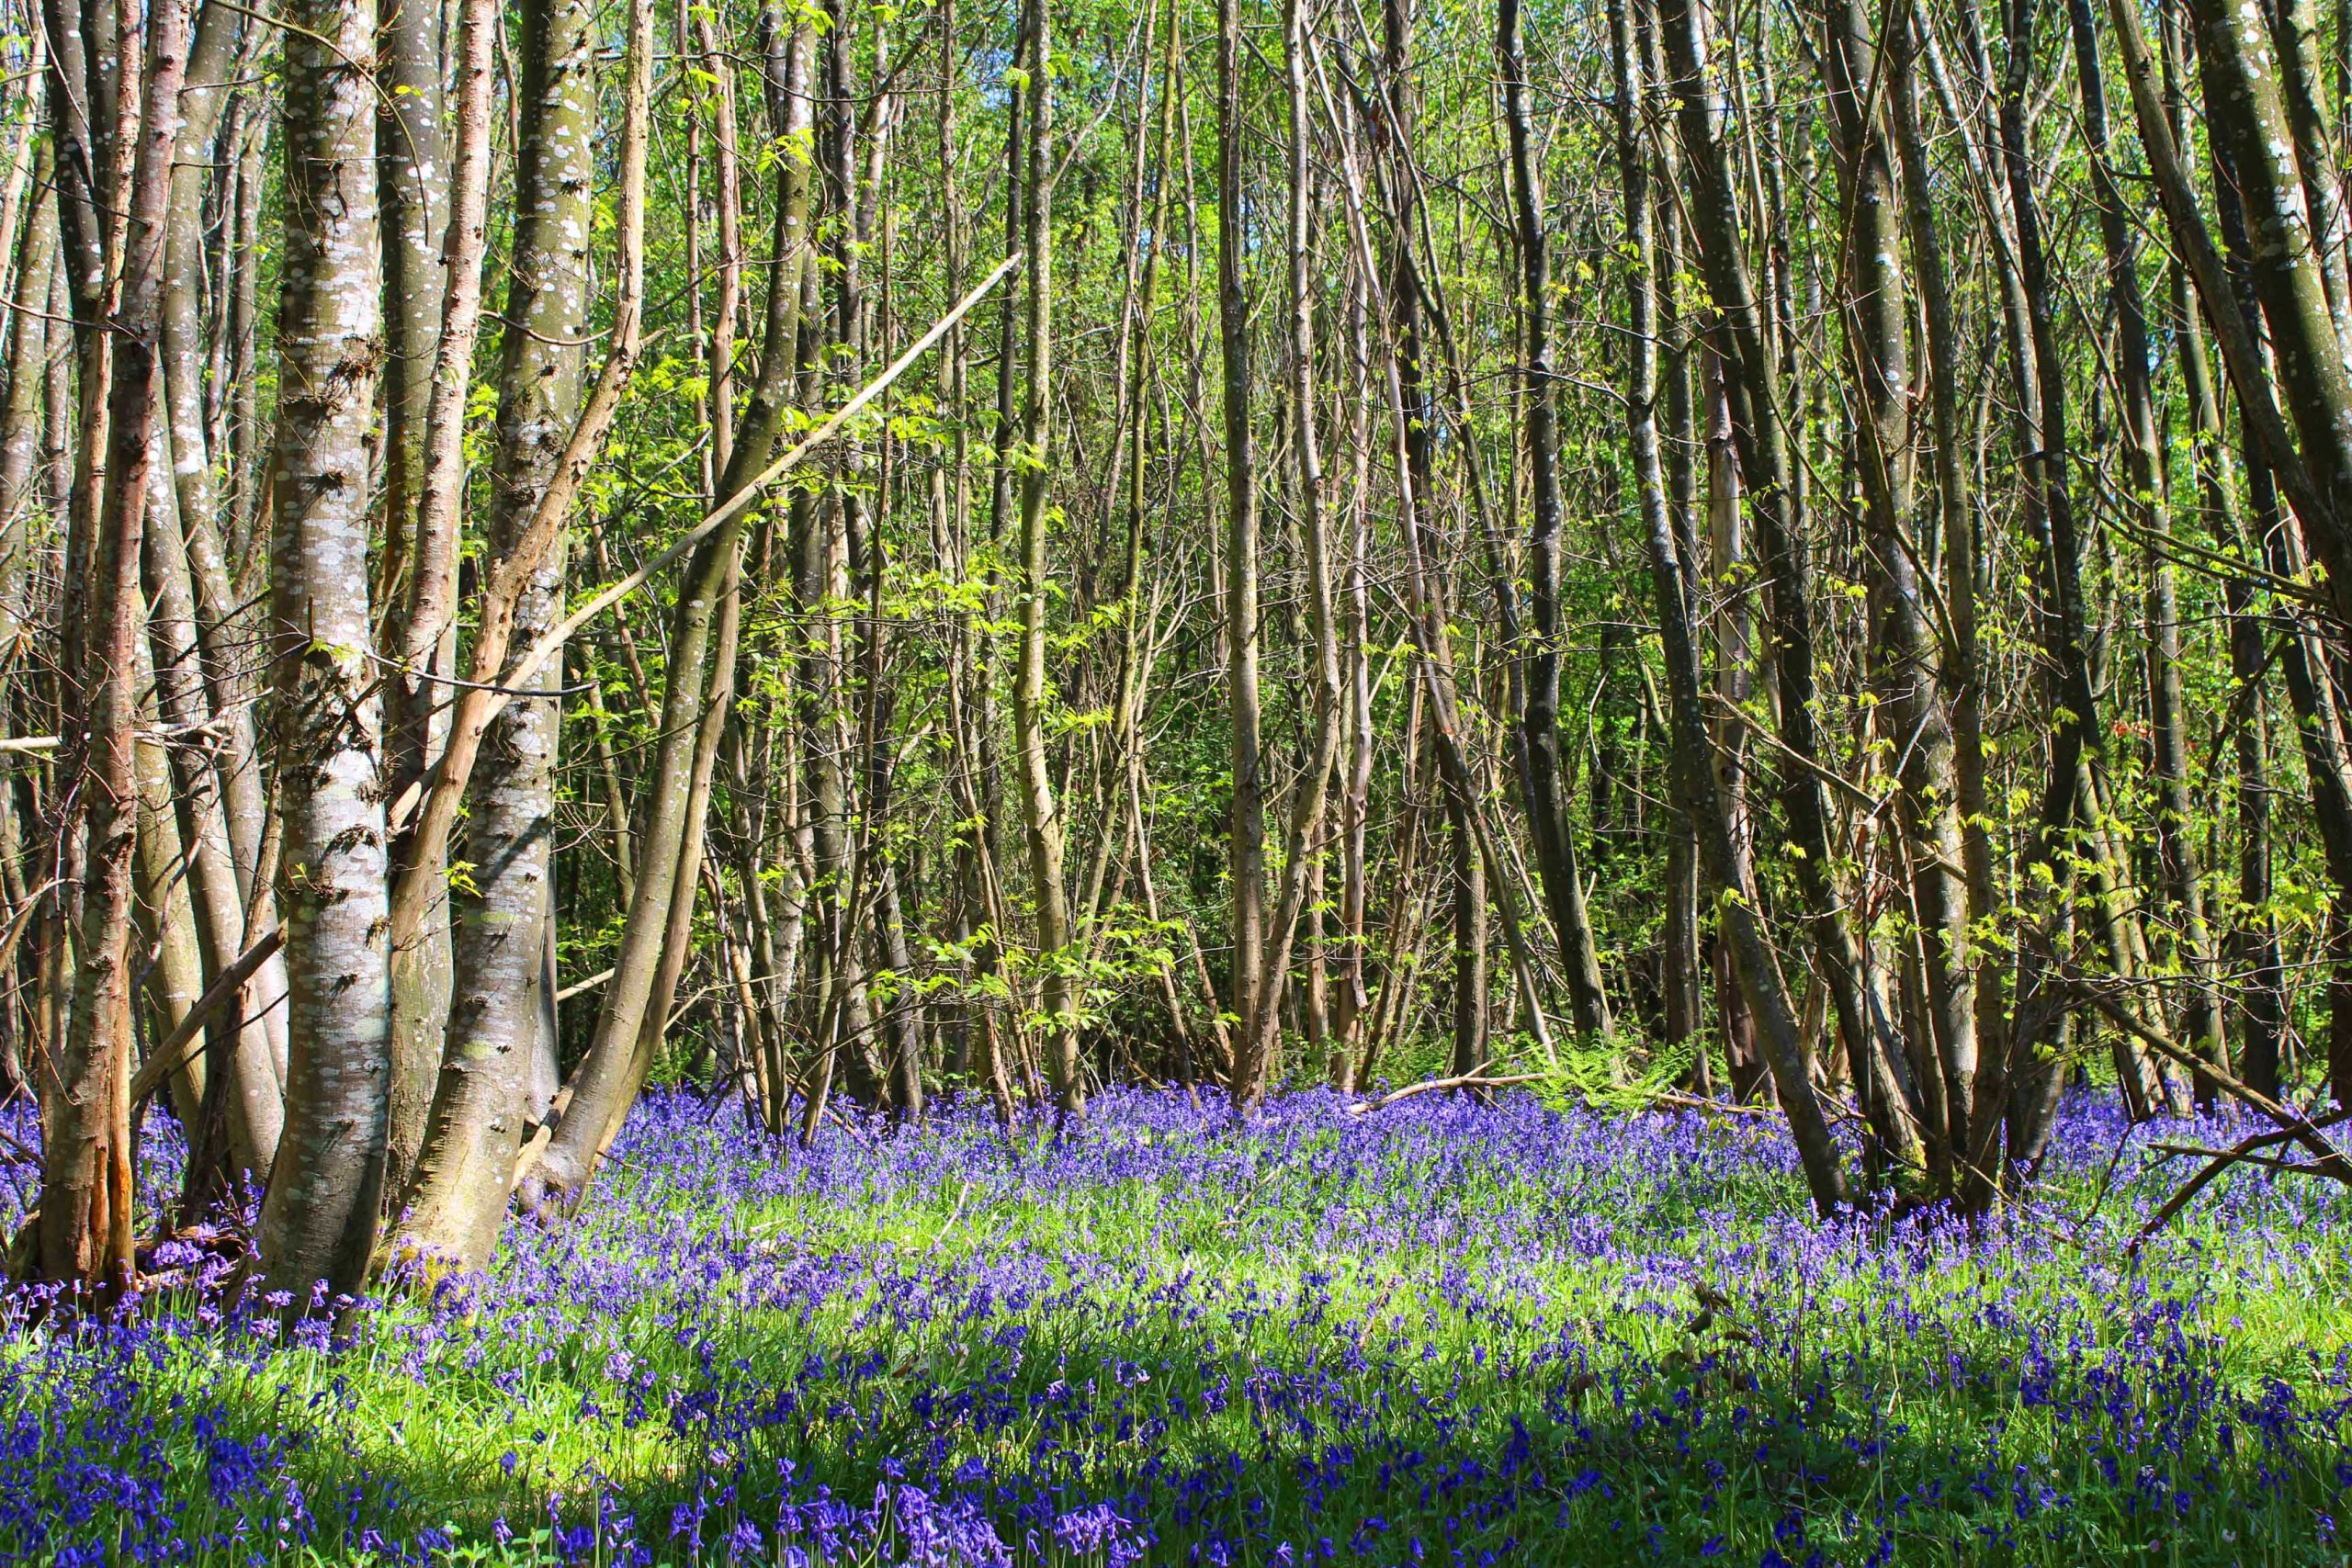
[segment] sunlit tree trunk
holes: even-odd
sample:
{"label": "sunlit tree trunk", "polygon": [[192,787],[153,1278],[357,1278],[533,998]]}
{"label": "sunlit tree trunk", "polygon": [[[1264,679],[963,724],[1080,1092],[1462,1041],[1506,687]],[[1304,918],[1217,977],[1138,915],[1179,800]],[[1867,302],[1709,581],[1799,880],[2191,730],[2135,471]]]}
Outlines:
{"label": "sunlit tree trunk", "polygon": [[[158,335],[172,154],[187,62],[189,18],[185,0],[164,0],[147,14],[142,102],[133,130],[135,160],[120,196],[119,265],[107,329],[115,338],[103,417],[85,407],[85,441],[107,438],[103,493],[86,548],[67,546],[66,570],[87,561],[86,605],[77,642],[68,646],[74,693],[67,776],[79,776],[81,853],[80,945],[71,1021],[44,1096],[43,1168],[38,1241],[40,1271],[45,1279],[110,1297],[132,1287],[134,1193],[129,1092],[133,1066],[131,936],[139,806],[134,735],[144,613],[139,570],[153,469],[153,435],[159,400]],[[76,526],[89,515],[77,506]]]}
{"label": "sunlit tree trunk", "polygon": [[[399,664],[384,686],[388,786],[394,799],[421,783],[445,726],[436,720],[447,689],[432,677],[454,674],[455,643],[442,585],[456,559],[456,517],[447,507],[426,507],[433,393],[445,292],[443,231],[450,217],[450,175],[444,133],[443,6],[438,0],[381,0],[386,6],[378,71],[385,90],[377,125],[387,337],[384,378],[384,527],[379,593],[387,649]],[[438,888],[416,936],[391,954],[393,1068],[388,1163],[390,1194],[404,1192],[413,1171],[436,1082],[450,1001],[450,908]],[[396,820],[391,849],[395,864],[405,864],[415,847]],[[429,587],[409,581],[418,573],[435,577]],[[419,608],[426,624],[410,625]]]}
{"label": "sunlit tree trunk", "polygon": [[[1871,96],[1888,58],[1860,0],[1826,0],[1823,57],[1832,139],[1849,225],[1839,269],[1849,372],[1857,393],[1856,426],[1871,566],[1876,574],[1875,679],[1898,738],[1905,838],[1902,852],[1917,912],[1927,1004],[1942,1084],[1940,1125],[1934,1127],[1939,1177],[1951,1190],[1954,1149],[1966,1149],[1978,1061],[1973,977],[1950,713],[1925,595],[1914,515],[1913,384],[1906,279],[1901,262],[1902,223],[1889,140]],[[1863,1042],[1847,1042],[1871,1126],[1888,1153],[1902,1163],[1917,1156],[1923,1101],[1899,1058],[1874,1029]]]}
{"label": "sunlit tree trunk", "polygon": [[[1219,0],[1216,102],[1219,333],[1223,383],[1225,500],[1225,633],[1232,764],[1229,865],[1232,908],[1230,936],[1230,1005],[1242,1042],[1256,1038],[1263,984],[1260,970],[1264,945],[1264,782],[1261,774],[1259,670],[1259,510],[1256,438],[1253,426],[1250,309],[1245,281],[1248,220],[1243,203],[1248,132],[1241,121],[1244,65],[1239,0]],[[1252,1092],[1237,1075],[1233,1088],[1238,1099]]]}
{"label": "sunlit tree trunk", "polygon": [[1078,1053],[1078,1010],[1080,996],[1063,869],[1064,828],[1046,756],[1045,731],[1047,501],[1054,475],[1053,417],[1053,114],[1049,0],[1028,0],[1030,82],[1027,95],[1026,252],[1027,294],[1019,503],[1021,644],[1014,681],[1013,716],[1023,818],[1035,913],[1035,944],[1042,971],[1037,1002],[1046,1065],[1059,1110],[1065,1116],[1083,1112],[1084,1098]]}
{"label": "sunlit tree trunk", "polygon": [[[688,828],[689,801],[717,612],[736,576],[744,507],[737,505],[751,479],[766,467],[782,430],[803,310],[797,282],[807,211],[805,167],[797,158],[778,159],[777,262],[772,278],[758,381],[720,484],[724,515],[686,558],[672,620],[657,750],[640,788],[648,792],[637,836],[633,894],[590,1047],[565,1080],[560,1121],[521,1189],[526,1207],[568,1211],[583,1196],[597,1162],[632,1105],[650,1068],[645,1031],[670,925],[682,846]],[[649,22],[633,17],[632,125],[642,119],[650,62]]]}
{"label": "sunlit tree trunk", "polygon": [[[1743,492],[1758,532],[1762,564],[1772,584],[1769,600],[1781,739],[1791,754],[1781,791],[1793,848],[1793,868],[1818,963],[1850,1060],[1882,1048],[1876,1002],[1838,886],[1817,733],[1816,642],[1808,542],[1798,532],[1782,394],[1746,259],[1730,167],[1725,107],[1709,57],[1708,22],[1698,0],[1669,0],[1661,8],[1661,23],[1689,180],[1695,250],[1717,317],[1711,332],[1719,354]],[[1785,1103],[1788,1089],[1777,1065],[1773,1074]]]}
{"label": "sunlit tree trunk", "polygon": [[286,52],[287,225],[277,330],[281,390],[272,485],[275,509],[269,636],[281,804],[289,1048],[285,1134],[263,1211],[260,1246],[270,1285],[301,1308],[321,1280],[334,1292],[356,1292],[366,1277],[378,1224],[390,1078],[388,874],[380,711],[368,592],[369,474],[382,323],[374,144],[376,0],[302,0],[289,8]]}
{"label": "sunlit tree trunk", "polygon": [[[423,1157],[398,1245],[443,1250],[459,1269],[483,1268],[497,1242],[521,1129],[526,1069],[543,1051],[542,930],[552,872],[558,699],[525,694],[511,701],[493,722],[470,783],[462,857],[471,867],[466,887],[455,896],[446,1043],[435,1056],[436,1093],[416,1134]],[[590,152],[596,122],[595,26],[586,0],[535,0],[524,8],[518,39],[525,134],[515,174],[518,214],[502,342],[500,403],[486,543],[493,556],[513,550],[542,499],[582,401],[594,170]],[[527,649],[550,628],[562,611],[565,553],[560,541],[532,572],[514,610],[514,633]]]}

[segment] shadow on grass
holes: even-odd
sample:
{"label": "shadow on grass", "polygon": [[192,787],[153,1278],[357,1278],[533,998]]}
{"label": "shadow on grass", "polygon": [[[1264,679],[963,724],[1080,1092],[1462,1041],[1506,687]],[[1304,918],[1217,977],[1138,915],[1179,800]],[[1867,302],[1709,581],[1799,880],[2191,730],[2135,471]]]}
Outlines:
{"label": "shadow on grass", "polygon": [[[2233,1391],[2208,1351],[2158,1314],[2111,1346],[1962,1352],[1912,1344],[1880,1362],[1806,1348],[1793,1333],[1720,1320],[1673,1325],[1662,1348],[1566,1335],[1521,1356],[1444,1355],[1386,1321],[1293,1311],[1259,1324],[1272,1348],[1148,1311],[1112,1325],[1046,1306],[1028,1320],[849,1337],[823,1351],[752,1315],[673,1339],[675,1357],[537,1385],[535,1423],[551,1449],[600,1427],[604,1459],[550,1474],[545,1450],[513,1440],[517,1414],[500,1371],[453,1372],[432,1385],[430,1423],[374,1421],[361,1348],[317,1363],[274,1407],[202,1411],[164,1382],[89,1416],[84,1450],[117,1444],[162,1455],[140,1502],[119,1491],[49,1539],[148,1560],[275,1560],[300,1536],[326,1561],[451,1552],[500,1560],[1185,1563],[2083,1562],[2150,1553],[2180,1563],[2341,1563],[2327,1521],[2344,1483],[2344,1407],[2277,1382]],[[132,1550],[178,1495],[177,1551]]]}

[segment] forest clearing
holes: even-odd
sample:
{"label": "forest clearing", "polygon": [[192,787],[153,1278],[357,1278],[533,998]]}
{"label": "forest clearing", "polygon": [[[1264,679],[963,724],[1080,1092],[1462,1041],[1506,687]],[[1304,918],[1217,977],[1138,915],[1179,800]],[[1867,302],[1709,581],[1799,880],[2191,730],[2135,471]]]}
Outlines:
{"label": "forest clearing", "polygon": [[0,0],[0,1562],[1024,1563],[2335,1563],[2352,1464],[2352,0]]}

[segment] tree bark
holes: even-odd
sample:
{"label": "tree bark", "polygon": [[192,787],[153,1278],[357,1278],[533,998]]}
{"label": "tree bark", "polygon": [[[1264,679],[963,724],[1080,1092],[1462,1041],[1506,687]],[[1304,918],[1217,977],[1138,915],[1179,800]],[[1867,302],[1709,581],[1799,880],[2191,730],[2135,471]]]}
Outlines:
{"label": "tree bark", "polygon": [[[469,787],[464,858],[472,869],[456,896],[446,1043],[435,1054],[436,1089],[416,1131],[421,1158],[395,1247],[440,1254],[462,1271],[484,1269],[495,1250],[520,1140],[527,1068],[553,1044],[544,1039],[543,929],[551,885],[559,699],[517,695],[492,723]],[[582,404],[594,171],[590,152],[597,122],[594,13],[586,0],[532,0],[522,10],[518,45],[525,137],[516,164],[516,224],[502,343],[501,393],[487,537],[492,558],[512,553],[544,497]],[[527,649],[545,634],[562,613],[565,551],[560,540],[534,568],[514,607],[514,631]]]}
{"label": "tree bark", "polygon": [[[526,1208],[568,1212],[583,1197],[599,1156],[636,1098],[650,1062],[644,1054],[644,1030],[666,940],[687,816],[715,615],[734,577],[749,484],[766,466],[783,428],[800,331],[803,300],[798,288],[808,213],[806,168],[798,159],[779,158],[776,248],[757,385],[721,480],[721,513],[694,548],[682,577],[668,644],[669,657],[656,755],[640,787],[648,792],[638,835],[634,890],[589,1051],[567,1078],[560,1122],[522,1189]],[[808,69],[804,35],[797,32],[790,54],[803,82]],[[649,24],[632,22],[633,37]],[[789,101],[805,107],[805,93]]]}
{"label": "tree bark", "polygon": [[355,1294],[366,1280],[379,1219],[390,1077],[386,830],[381,728],[368,599],[369,473],[382,329],[374,138],[376,0],[302,0],[289,8],[286,49],[287,226],[277,331],[281,387],[272,486],[275,501],[269,640],[277,715],[290,1043],[284,1139],[263,1208],[260,1247],[268,1282],[301,1311],[315,1289]]}
{"label": "tree bark", "polygon": [[[1849,1059],[1860,1060],[1882,1046],[1877,1006],[1838,883],[1816,729],[1815,633],[1808,544],[1798,533],[1781,387],[1745,256],[1729,164],[1725,107],[1711,78],[1705,23],[1697,0],[1666,0],[1661,17],[1689,180],[1698,258],[1717,317],[1712,332],[1719,352],[1743,491],[1758,531],[1765,570],[1770,581],[1770,612],[1781,739],[1794,761],[1781,791],[1807,923]],[[1789,1089],[1775,1064],[1774,1076],[1785,1102]]]}
{"label": "tree bark", "polygon": [[1875,680],[1897,757],[1905,840],[1901,847],[1920,936],[1920,964],[1942,1093],[1932,1097],[1916,1094],[1877,1031],[1847,1047],[1874,1133],[1897,1163],[1916,1158],[1924,1101],[1941,1106],[1940,1124],[1931,1127],[1934,1166],[1947,1193],[1954,1190],[1954,1151],[1966,1149],[1978,1063],[1973,972],[1950,706],[1939,678],[1939,660],[1919,583],[1921,553],[1913,528],[1912,365],[1906,282],[1901,264],[1902,226],[1892,157],[1878,100],[1890,53],[1907,53],[1907,39],[1883,49],[1860,0],[1826,0],[1823,57],[1830,125],[1847,225],[1838,267],[1849,372],[1856,389],[1859,462],[1875,592]]}
{"label": "tree bark", "polygon": [[1054,193],[1050,0],[1028,0],[1030,77],[1027,95],[1026,243],[1028,286],[1018,513],[1022,631],[1013,694],[1013,721],[1041,974],[1038,1004],[1046,1066],[1061,1116],[1082,1115],[1085,1104],[1078,1052],[1078,1012],[1082,998],[1063,874],[1064,826],[1048,763],[1045,734],[1047,496],[1054,474],[1052,404],[1054,400],[1052,200]]}
{"label": "tree bark", "polygon": [[[1816,1209],[1826,1217],[1848,1200],[1843,1164],[1808,1075],[1793,1017],[1761,929],[1755,889],[1735,848],[1709,753],[1697,659],[1692,586],[1668,517],[1656,423],[1657,325],[1649,175],[1640,144],[1643,70],[1628,0],[1611,0],[1609,9],[1614,72],[1617,155],[1623,199],[1628,310],[1627,425],[1666,663],[1678,791],[1717,893],[1717,919],[1743,994],[1752,1011]],[[1688,5],[1670,0],[1666,12],[1669,26],[1690,24]],[[1686,73],[1691,63],[1684,53],[1676,69]]]}
{"label": "tree bark", "polygon": [[2182,1039],[2226,1071],[2229,1066],[2193,833],[2182,681],[2178,591],[2172,564],[2171,513],[2165,497],[2151,366],[2147,313],[2139,276],[2138,244],[2109,157],[2106,91],[2092,0],[2067,0],[2082,98],[2082,126],[2091,162],[2116,331],[2112,361],[2117,378],[2130,510],[2145,547],[2148,576],[2146,676],[2156,787],[2158,862],[2174,931],[2173,949],[2187,980]]}
{"label": "tree bark", "polygon": [[[1243,190],[1247,132],[1241,122],[1242,54],[1240,0],[1218,0],[1217,139],[1218,294],[1225,438],[1225,626],[1232,761],[1229,866],[1231,908],[1230,1006],[1242,1042],[1257,1038],[1263,981],[1260,969],[1264,950],[1264,784],[1261,770],[1259,611],[1259,506],[1249,299],[1244,277],[1247,226]],[[1236,1096],[1250,1092],[1237,1078]]]}
{"label": "tree bark", "polygon": [[[43,1108],[43,1165],[38,1241],[41,1277],[109,1301],[134,1286],[134,1192],[129,1098],[133,1037],[130,953],[139,805],[134,737],[142,606],[140,573],[158,391],[159,307],[173,144],[187,61],[189,18],[185,0],[164,0],[148,12],[142,104],[136,122],[135,160],[121,209],[120,266],[107,328],[92,318],[84,331],[110,333],[115,341],[103,416],[85,409],[85,441],[108,440],[95,537],[80,551],[68,541],[67,570],[85,558],[89,574],[81,638],[67,648],[75,695],[66,733],[75,738],[63,776],[79,776],[81,840],[81,942],[69,1031],[54,1066]],[[98,388],[85,380],[83,397],[95,399]]]}
{"label": "tree bark", "polygon": [[1535,856],[1568,987],[1572,1021],[1577,1034],[1590,1040],[1605,1035],[1612,1025],[1577,852],[1560,750],[1560,671],[1564,637],[1561,601],[1563,503],[1552,330],[1550,243],[1543,185],[1529,111],[1521,0],[1498,0],[1498,32],[1517,253],[1521,402],[1531,496],[1529,562],[1533,627],[1521,677],[1520,772]]}

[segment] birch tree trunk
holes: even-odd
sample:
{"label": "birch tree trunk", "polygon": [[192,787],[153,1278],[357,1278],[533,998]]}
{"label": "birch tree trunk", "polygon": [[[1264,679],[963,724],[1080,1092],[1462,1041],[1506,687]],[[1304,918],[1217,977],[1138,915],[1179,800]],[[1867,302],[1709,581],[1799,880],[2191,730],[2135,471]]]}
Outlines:
{"label": "birch tree trunk", "polygon": [[365,1281],[377,1229],[385,1156],[390,1070],[388,875],[381,724],[368,592],[369,479],[382,333],[374,137],[376,0],[300,0],[289,8],[286,51],[287,225],[277,330],[281,386],[272,488],[275,506],[269,635],[282,816],[289,1050],[285,1134],[263,1209],[260,1247],[269,1285],[302,1310],[315,1291],[355,1294]]}

